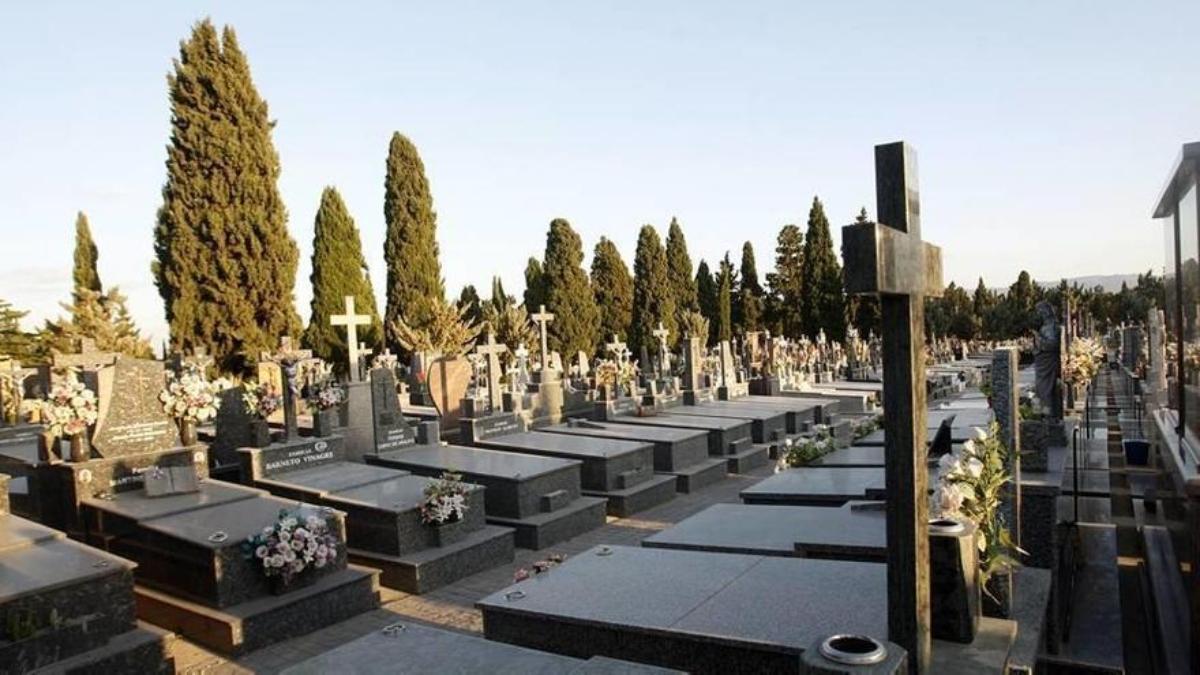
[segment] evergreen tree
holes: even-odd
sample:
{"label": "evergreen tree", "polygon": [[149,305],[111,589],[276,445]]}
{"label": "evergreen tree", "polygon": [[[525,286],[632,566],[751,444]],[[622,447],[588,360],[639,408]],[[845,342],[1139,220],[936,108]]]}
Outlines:
{"label": "evergreen tree", "polygon": [[39,360],[34,336],[21,329],[20,322],[28,313],[14,308],[8,301],[0,299],[0,356],[7,356],[27,365]]}
{"label": "evergreen tree", "polygon": [[600,340],[606,340],[612,335],[625,336],[629,334],[632,321],[634,296],[634,281],[615,244],[605,237],[601,237],[594,250],[591,268],[591,286],[600,317]]}
{"label": "evergreen tree", "polygon": [[323,190],[319,207],[315,218],[311,274],[312,294],[309,323],[304,335],[304,343],[317,356],[332,364],[339,373],[345,373],[348,366],[348,348],[345,328],[330,324],[330,316],[344,314],[346,296],[354,297],[356,313],[372,316],[372,324],[359,328],[358,340],[375,349],[381,344],[382,328],[367,264],[362,251],[359,231],[338,191],[330,186]]}
{"label": "evergreen tree", "polygon": [[465,317],[471,324],[479,324],[483,322],[482,309],[482,302],[474,285],[468,284],[463,287],[460,293],[456,306],[460,309],[466,308]]}
{"label": "evergreen tree", "polygon": [[98,250],[93,240],[86,214],[81,211],[77,214],[75,225],[75,241],[73,279],[76,298],[80,289],[84,289],[101,292],[102,288],[97,266],[98,260]]}
{"label": "evergreen tree", "polygon": [[1039,298],[1039,293],[1027,271],[1022,270],[1017,279],[1010,287],[1004,305],[1005,323],[1007,328],[1004,338],[1015,338],[1023,335],[1040,325],[1040,320],[1035,316],[1034,308]]}
{"label": "evergreen tree", "polygon": [[696,278],[697,296],[700,314],[708,321],[709,333],[707,337],[701,336],[707,345],[717,339],[717,326],[719,322],[718,284],[706,261],[701,260],[697,268]]}
{"label": "evergreen tree", "polygon": [[101,351],[115,352],[138,358],[152,358],[153,352],[150,343],[141,336],[128,311],[125,298],[115,286],[105,293],[84,289],[79,290],[77,299],[70,304],[63,302],[62,306],[70,315],[53,321],[47,321],[38,338],[47,353],[74,353],[80,338],[94,339],[97,348]]}
{"label": "evergreen tree", "polygon": [[767,274],[767,281],[776,300],[776,322],[783,336],[794,339],[800,337],[803,333],[802,305],[803,301],[803,235],[799,227],[793,224],[783,226],[777,237],[775,264],[775,272]]}
{"label": "evergreen tree", "polygon": [[808,229],[805,237],[803,261],[803,287],[802,320],[805,332],[814,339],[823,328],[828,339],[836,341],[844,340],[845,333],[845,309],[844,292],[841,268],[834,250],[828,221],[819,198],[814,197],[808,220]]}
{"label": "evergreen tree", "polygon": [[482,305],[483,333],[491,331],[497,341],[509,347],[509,351],[500,356],[502,368],[507,369],[515,360],[514,351],[523,344],[530,348],[537,344],[540,336],[531,320],[525,306],[517,304],[515,298],[506,294],[501,279],[494,275],[492,283],[492,294],[490,299]]}
{"label": "evergreen tree", "polygon": [[515,303],[515,298],[507,294],[504,288],[502,279],[498,276],[493,276],[492,280],[490,302],[494,307],[499,308]]}
{"label": "evergreen tree", "polygon": [[587,275],[582,266],[583,256],[581,239],[566,220],[560,218],[552,221],[548,232],[544,260],[543,286],[546,308],[557,316],[549,326],[549,348],[569,357],[579,351],[593,354],[598,340],[600,318]]}
{"label": "evergreen tree", "polygon": [[172,130],[166,163],[168,175],[154,233],[156,260],[152,269],[170,328],[172,349],[183,352],[205,347],[222,370],[246,372],[264,350],[276,350],[280,337],[298,332],[300,321],[293,302],[298,250],[286,228],[286,211],[276,185],[281,167],[271,139],[272,126],[267,105],[254,87],[247,62],[231,27],[225,27],[219,39],[212,22],[205,20],[195,26],[189,39],[181,43],[180,54],[168,79]]}
{"label": "evergreen tree", "polygon": [[660,322],[672,337],[677,334],[677,318],[672,286],[670,282],[666,252],[656,231],[651,225],[645,225],[640,229],[634,264],[633,314],[629,332],[630,349],[636,354],[644,347],[653,354],[658,341],[652,334]]}
{"label": "evergreen tree", "polygon": [[524,273],[525,283],[525,290],[523,296],[523,302],[528,311],[537,312],[540,306],[546,303],[544,273],[541,261],[534,257],[529,257]]}
{"label": "evergreen tree", "polygon": [[721,263],[717,277],[717,291],[715,341],[731,340],[733,335],[731,298],[735,280],[734,268],[727,252]]}
{"label": "evergreen tree", "polygon": [[759,330],[762,326],[763,300],[764,292],[759,281],[752,244],[747,240],[743,245],[740,269],[741,284],[737,292],[737,301],[734,307],[734,322],[740,332]]}
{"label": "evergreen tree", "polygon": [[[677,220],[673,217],[669,226],[665,245],[668,268],[668,276],[675,304],[677,325],[683,326],[682,318],[686,313],[699,310],[698,292],[697,285],[685,237]],[[676,345],[683,334],[671,336],[671,343]]]}
{"label": "evergreen tree", "polygon": [[400,318],[407,325],[417,329],[424,328],[434,317],[434,309],[444,302],[445,295],[439,260],[439,250],[436,238],[436,215],[424,165],[414,144],[400,132],[394,132],[390,142],[386,166],[384,212],[386,224],[384,256],[387,273],[386,325],[391,329]]}

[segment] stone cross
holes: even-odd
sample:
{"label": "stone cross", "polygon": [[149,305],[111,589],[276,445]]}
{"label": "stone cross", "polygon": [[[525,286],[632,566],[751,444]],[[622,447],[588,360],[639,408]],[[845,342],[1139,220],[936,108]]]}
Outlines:
{"label": "stone cross", "polygon": [[329,321],[332,326],[346,326],[347,336],[346,342],[348,350],[349,371],[350,381],[355,382],[360,381],[360,363],[364,355],[362,345],[358,340],[358,326],[369,326],[372,322],[372,316],[355,313],[355,298],[347,294],[344,298],[345,313],[340,315],[331,315]]}
{"label": "stone cross", "polygon": [[119,355],[114,352],[104,352],[97,350],[94,339],[82,337],[79,341],[79,352],[75,354],[54,354],[51,359],[54,367],[59,369],[68,368],[93,368],[112,364]]}
{"label": "stone cross", "polygon": [[605,344],[606,352],[612,353],[619,362],[623,359],[626,352],[627,344],[619,339],[617,335],[613,334],[610,342]]}
{"label": "stone cross", "polygon": [[651,332],[652,336],[658,339],[659,343],[659,373],[660,375],[670,372],[668,340],[670,334],[660,320],[656,329]]}
{"label": "stone cross", "polygon": [[280,339],[280,350],[268,358],[279,364],[284,378],[282,390],[282,396],[285,419],[285,441],[293,439],[298,437],[298,425],[295,401],[296,377],[301,364],[312,359],[312,354],[311,350],[293,348],[291,336],[285,336]]}
{"label": "stone cross", "polygon": [[502,406],[502,395],[500,389],[501,369],[499,356],[507,351],[507,346],[502,343],[496,343],[494,333],[489,331],[485,343],[475,347],[475,353],[485,357],[487,374],[489,412],[494,413],[498,412]]}
{"label": "stone cross", "polygon": [[541,361],[543,369],[547,369],[548,358],[547,325],[555,319],[555,315],[546,311],[544,304],[539,306],[539,312],[532,315],[531,319],[536,322],[539,326],[541,345]]}
{"label": "stone cross", "polygon": [[915,151],[902,141],[875,147],[875,165],[878,223],[860,223],[843,227],[843,251],[846,289],[848,293],[879,296],[882,313],[885,439],[885,471],[887,495],[888,639],[906,649],[911,656],[910,670],[928,673],[931,651],[926,426],[924,298],[942,295],[941,250],[921,240]]}

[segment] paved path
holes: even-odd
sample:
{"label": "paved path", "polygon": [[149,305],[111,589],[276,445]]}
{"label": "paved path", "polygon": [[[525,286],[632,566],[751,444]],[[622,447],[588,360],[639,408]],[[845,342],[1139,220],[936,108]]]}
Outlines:
{"label": "paved path", "polygon": [[716,503],[738,503],[740,491],[770,475],[774,466],[769,465],[744,475],[731,475],[725,480],[692,494],[679,494],[669,502],[628,518],[610,519],[605,526],[541,551],[518,550],[514,562],[472,576],[427,594],[418,596],[382,588],[383,607],[313,633],[261,649],[232,662],[181,639],[175,652],[177,670],[182,673],[272,673],[398,621],[414,621],[475,634],[482,633],[482,614],[473,607],[476,601],[511,584],[516,571],[555,553],[572,556],[600,544],[637,546],[645,538]]}

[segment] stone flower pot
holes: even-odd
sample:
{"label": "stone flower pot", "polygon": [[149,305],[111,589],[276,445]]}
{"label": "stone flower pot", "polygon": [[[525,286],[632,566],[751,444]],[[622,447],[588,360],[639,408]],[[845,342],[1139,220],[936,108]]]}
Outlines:
{"label": "stone flower pot", "polygon": [[249,442],[251,447],[260,448],[267,447],[271,442],[271,432],[269,424],[266,420],[257,419],[249,422]]}
{"label": "stone flower pot", "polygon": [[69,437],[69,459],[73,462],[83,462],[90,459],[91,451],[90,442],[85,431]]}
{"label": "stone flower pot", "polygon": [[1006,619],[1011,618],[1012,612],[1013,586],[1013,576],[1011,571],[994,573],[986,584],[982,599],[982,607],[983,615],[988,617]]}
{"label": "stone flower pot", "polygon": [[428,524],[424,526],[427,544],[432,547],[444,547],[461,541],[470,533],[465,526],[465,518],[441,524]]}
{"label": "stone flower pot", "polygon": [[316,437],[325,437],[333,434],[338,425],[339,419],[337,408],[331,408],[316,411],[313,415],[313,432]]}
{"label": "stone flower pot", "polygon": [[181,418],[178,422],[181,446],[186,447],[192,446],[198,444],[198,438],[197,425],[196,421],[191,419]]}

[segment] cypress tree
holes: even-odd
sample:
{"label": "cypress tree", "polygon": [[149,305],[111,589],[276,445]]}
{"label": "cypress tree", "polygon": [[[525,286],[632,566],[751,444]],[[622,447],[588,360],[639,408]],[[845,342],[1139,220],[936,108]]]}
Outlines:
{"label": "cypress tree", "polygon": [[173,349],[186,352],[202,346],[212,354],[221,370],[246,372],[264,350],[275,350],[281,336],[295,334],[301,325],[293,302],[298,250],[286,228],[286,210],[276,186],[281,167],[271,139],[272,126],[267,105],[254,87],[247,62],[231,27],[225,27],[219,39],[212,22],[205,20],[195,25],[190,38],[182,42],[173,73],[168,77],[172,135],[167,150],[167,176],[155,231],[154,278],[164,303]]}
{"label": "cypress tree", "polygon": [[94,340],[99,350],[119,353],[139,358],[149,358],[153,356],[151,345],[141,335],[128,311],[125,298],[116,287],[112,287],[105,294],[88,289],[80,289],[77,298],[70,305],[63,302],[62,306],[70,315],[53,321],[47,321],[39,335],[38,340],[48,352],[72,353],[81,338],[89,338]]}
{"label": "cypress tree", "polygon": [[633,312],[629,338],[630,348],[637,354],[642,347],[653,353],[658,342],[652,333],[660,321],[672,337],[677,335],[677,317],[665,250],[657,233],[652,225],[645,225],[640,229],[634,264],[634,285]]}
{"label": "cypress tree", "polygon": [[[668,275],[675,303],[677,324],[683,326],[682,318],[687,312],[699,310],[697,285],[684,234],[676,219],[673,217],[669,226],[666,242],[666,254],[668,266]],[[683,334],[670,336],[672,343],[676,345]]]}
{"label": "cypress tree", "polygon": [[717,283],[716,326],[715,339],[719,341],[732,339],[733,332],[732,327],[732,311],[731,302],[732,290],[735,283],[734,268],[727,252],[720,264]]}
{"label": "cypress tree", "polygon": [[[387,298],[385,324],[391,332],[398,319],[413,329],[425,329],[433,319],[435,308],[444,302],[444,289],[439,260],[439,250],[436,238],[436,216],[423,162],[412,141],[395,131],[390,141],[386,166],[384,211],[386,226],[384,257],[387,270]],[[395,342],[396,335],[390,334],[390,340]]]}
{"label": "cypress tree", "polygon": [[760,329],[762,323],[763,301],[763,290],[759,281],[752,244],[748,240],[743,244],[740,268],[741,283],[737,293],[737,302],[734,309],[735,323],[742,332]]}
{"label": "cypress tree", "polygon": [[81,211],[77,215],[75,226],[75,243],[73,277],[75,298],[79,298],[79,291],[83,289],[101,292],[102,288],[97,266],[98,258],[98,250],[93,240],[86,214]]}
{"label": "cypress tree", "polygon": [[319,208],[315,217],[311,275],[312,293],[310,319],[304,338],[305,345],[321,358],[334,365],[338,372],[344,373],[348,365],[348,348],[345,328],[330,325],[330,316],[344,314],[346,296],[354,296],[355,313],[372,316],[372,324],[359,328],[358,340],[375,349],[381,342],[382,328],[367,264],[362,251],[359,231],[338,191],[332,186],[323,189]]}
{"label": "cypress tree", "polygon": [[701,260],[697,268],[696,278],[697,296],[699,311],[704,318],[708,320],[709,334],[706,339],[708,344],[717,339],[717,326],[719,322],[718,293],[718,285],[706,261]]}
{"label": "cypress tree", "polygon": [[600,318],[587,275],[582,266],[583,256],[581,239],[566,220],[560,218],[552,221],[549,228],[544,258],[543,285],[546,308],[557,316],[548,328],[549,347],[568,358],[579,351],[593,353],[598,340]]}
{"label": "cypress tree", "polygon": [[845,334],[845,307],[843,282],[840,264],[834,252],[828,221],[819,198],[814,197],[808,220],[808,228],[805,238],[803,260],[803,288],[802,319],[805,332],[811,337],[815,337],[823,329],[828,339],[841,341]]}
{"label": "cypress tree", "polygon": [[600,336],[603,341],[613,334],[624,336],[628,334],[632,321],[634,294],[634,281],[615,244],[605,237],[601,237],[594,250],[591,268],[591,286],[600,317]]}
{"label": "cypress tree", "polygon": [[782,334],[789,338],[799,338],[804,332],[802,315],[803,293],[803,235],[799,227],[793,224],[783,226],[777,237],[775,264],[775,272],[767,274],[767,281],[776,300],[776,321]]}
{"label": "cypress tree", "polygon": [[540,306],[546,303],[544,273],[541,261],[531,256],[528,260],[524,273],[525,285],[523,300],[525,306],[529,312],[537,312]]}
{"label": "cypress tree", "polygon": [[482,301],[474,285],[468,284],[463,287],[460,293],[457,303],[459,309],[466,308],[465,317],[471,324],[479,324],[483,322],[482,309]]}
{"label": "cypress tree", "polygon": [[21,329],[20,322],[28,313],[14,308],[8,301],[0,299],[0,355],[7,356],[17,360],[24,364],[32,363],[37,357],[33,335],[28,333]]}

